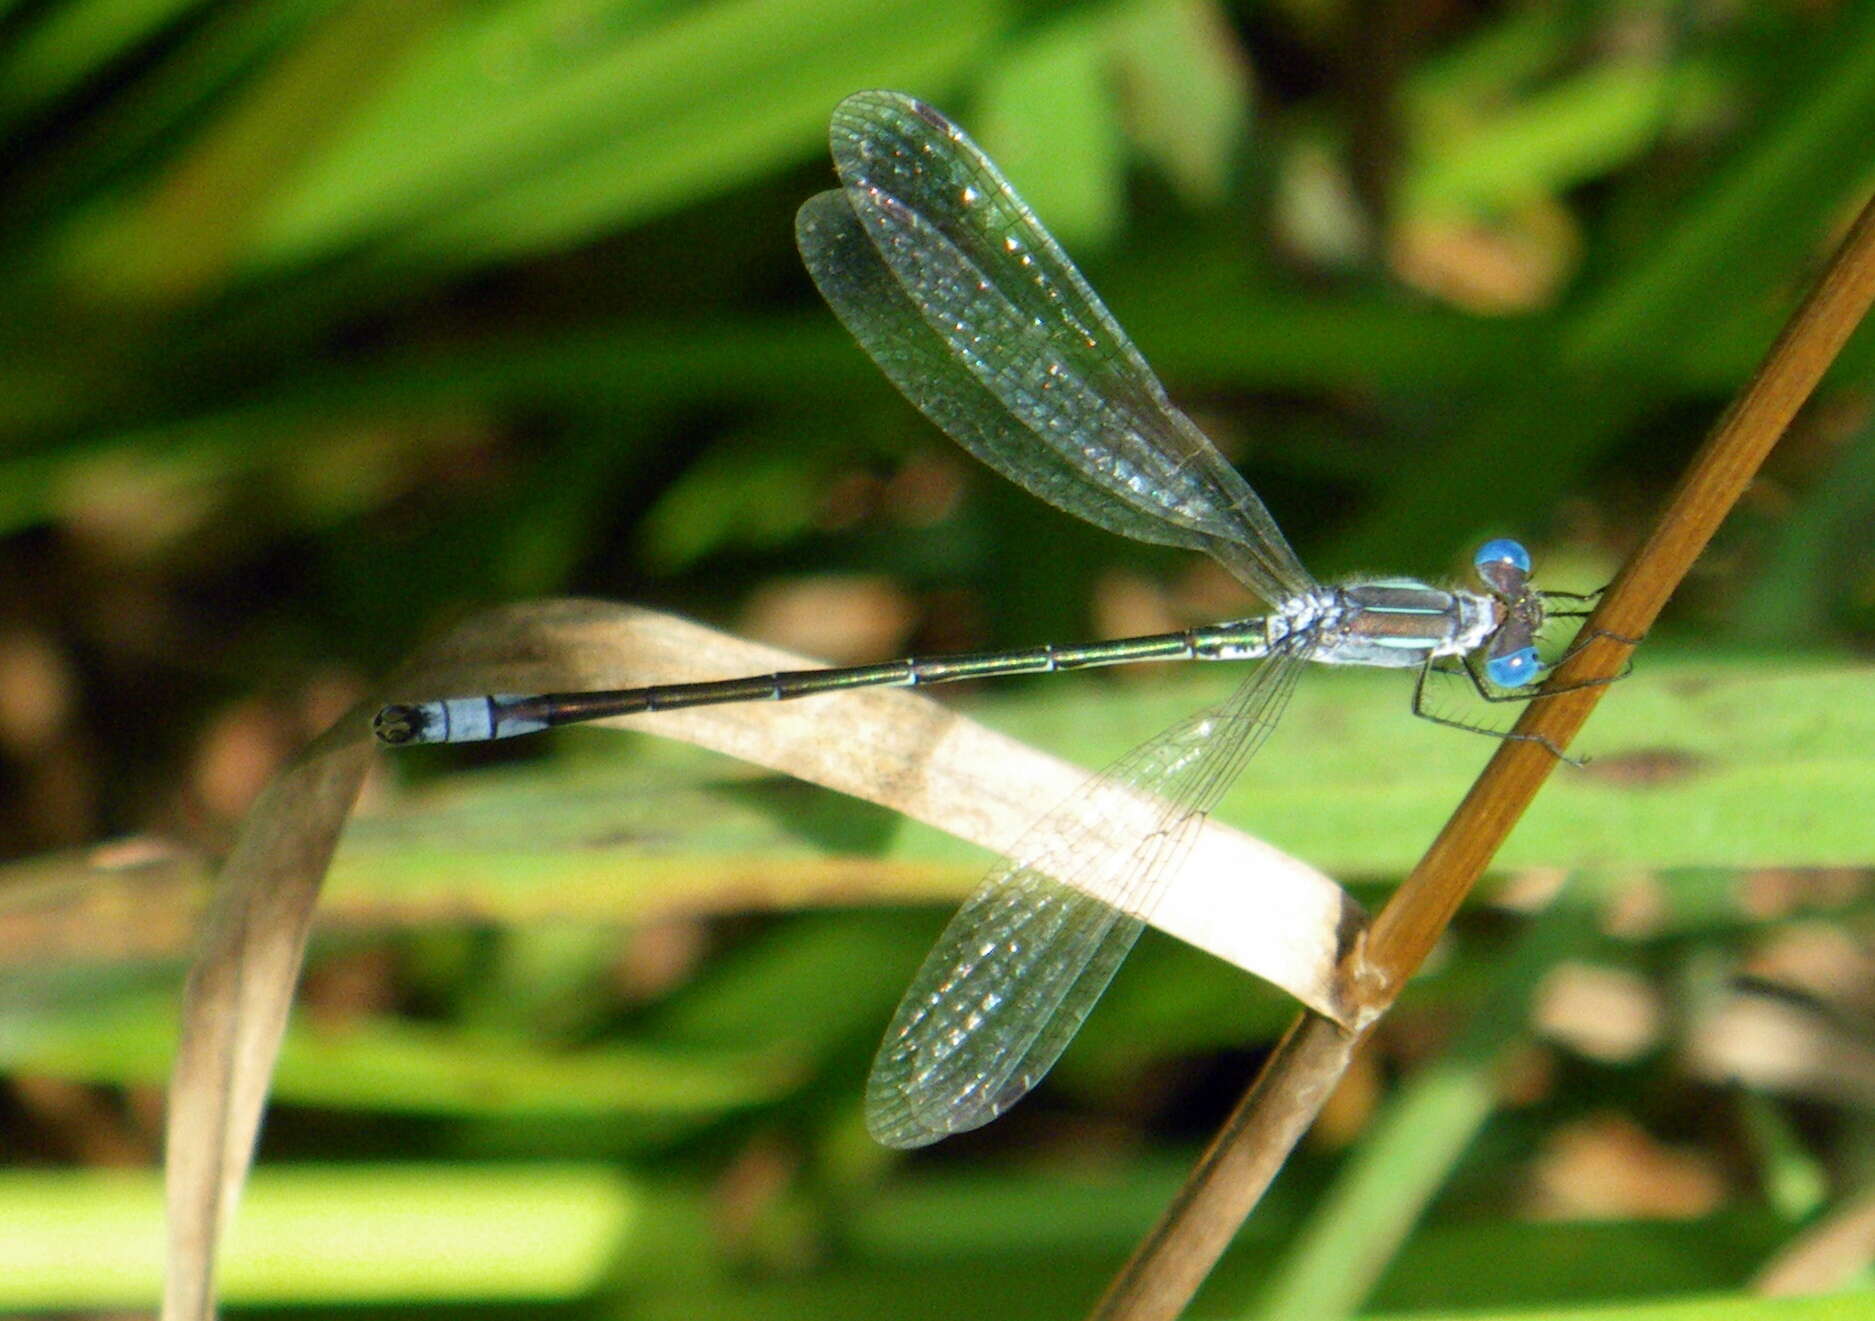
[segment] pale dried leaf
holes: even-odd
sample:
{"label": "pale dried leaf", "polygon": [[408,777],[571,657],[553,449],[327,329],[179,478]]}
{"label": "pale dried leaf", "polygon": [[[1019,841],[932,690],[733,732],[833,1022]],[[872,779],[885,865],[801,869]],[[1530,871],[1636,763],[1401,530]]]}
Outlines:
{"label": "pale dried leaf", "polygon": [[[214,1249],[247,1170],[317,895],[338,836],[375,751],[368,732],[369,708],[349,714],[271,784],[253,809],[222,873],[200,955],[189,981],[169,1116],[168,1179],[171,1260],[164,1315],[174,1321],[210,1316]],[[871,688],[777,704],[745,703],[650,714],[607,723],[680,739],[868,800],[991,848],[1006,848],[1039,813],[1079,788],[1087,772],[976,725],[919,694]],[[514,605],[473,618],[417,657],[387,686],[386,700],[623,687],[813,667],[814,662],[656,612],[604,602],[565,600]],[[1152,918],[1160,928],[1268,979],[1327,1016],[1343,1015],[1335,968],[1361,921],[1359,907],[1323,875],[1238,832],[1210,824]]]}
{"label": "pale dried leaf", "polygon": [[217,1242],[245,1179],[314,906],[339,833],[374,754],[368,740],[368,710],[357,709],[274,779],[251,810],[225,867],[184,996],[182,1029],[170,1087],[166,1140],[166,1190],[169,1242],[163,1315],[168,1319],[207,1318],[213,1313],[213,1271]]}

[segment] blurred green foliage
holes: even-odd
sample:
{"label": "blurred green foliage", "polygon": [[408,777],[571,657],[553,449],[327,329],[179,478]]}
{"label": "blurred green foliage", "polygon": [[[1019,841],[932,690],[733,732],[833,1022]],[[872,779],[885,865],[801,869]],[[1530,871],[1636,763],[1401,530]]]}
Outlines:
{"label": "blurred green foliage", "polygon": [[[0,838],[15,857],[137,830],[217,840],[267,770],[419,640],[476,604],[570,591],[616,596],[865,655],[1085,635],[1128,616],[1246,610],[1185,559],[1086,530],[973,468],[894,395],[814,298],[791,250],[792,209],[831,181],[822,134],[840,96],[873,85],[922,94],[968,126],[1072,250],[1170,385],[1253,480],[1316,571],[1447,572],[1482,534],[1525,535],[1559,587],[1604,579],[1875,178],[1875,3],[1513,3],[787,0],[134,0],[0,3],[0,393]],[[315,959],[227,1289],[237,1303],[553,1303],[568,1316],[1076,1316],[1143,1229],[1287,1006],[1185,951],[1148,941],[1047,1092],[983,1134],[903,1165],[862,1137],[856,1103],[867,1052],[938,917],[865,910],[958,892],[980,860],[872,811],[636,740],[571,738],[492,771],[407,760],[339,861],[333,931]],[[1864,668],[1802,661],[1865,644],[1875,623],[1874,337],[1861,335],[1669,620],[1637,679],[1597,717],[1607,759],[1512,842],[1516,866],[1578,870],[1544,957],[1622,971],[1660,1022],[1625,1054],[1534,1031],[1540,982],[1503,909],[1477,916],[1403,1008],[1199,1306],[1208,1315],[1331,1315],[1337,1306],[1500,1308],[1683,1296],[1675,1317],[1783,1314],[1736,1291],[1809,1224],[1867,1194],[1870,1090],[1764,1076],[1747,1104],[1692,1049],[1733,971],[1865,965],[1866,868]],[[147,1202],[72,1167],[152,1158],[147,1098],[166,1068],[179,938],[138,942],[141,908],[50,854],[12,869],[0,917],[77,914],[98,936],[62,956],[12,937],[0,1037],[15,1086],[2,1308],[128,1305],[149,1297]],[[1358,680],[1305,699],[1225,815],[1376,887],[1408,865],[1481,750],[1405,723],[1397,687]],[[1198,690],[1088,679],[1077,694],[1021,689],[989,718],[1094,763]],[[1576,1184],[1588,1149],[1643,1172],[1596,1201]],[[1359,1232],[1300,1226],[1342,1171]],[[1867,1039],[1847,1030],[1818,1071],[1867,1078]],[[1867,1004],[1792,973],[1779,985],[1840,1017]]]}

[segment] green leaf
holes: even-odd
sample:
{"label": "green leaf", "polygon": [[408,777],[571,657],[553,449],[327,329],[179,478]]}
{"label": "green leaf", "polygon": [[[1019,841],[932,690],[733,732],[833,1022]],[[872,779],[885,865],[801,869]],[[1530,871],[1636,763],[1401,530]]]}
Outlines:
{"label": "green leaf", "polygon": [[432,46],[352,129],[273,201],[251,258],[263,267],[304,262],[334,249],[387,240],[408,259],[456,264],[560,247],[726,192],[748,177],[815,155],[829,107],[859,83],[940,84],[956,76],[1002,23],[998,0],[937,7],[889,0],[843,0],[807,7],[781,0],[727,0],[699,6],[633,5],[593,28],[549,23],[545,6],[504,7],[459,25]]}

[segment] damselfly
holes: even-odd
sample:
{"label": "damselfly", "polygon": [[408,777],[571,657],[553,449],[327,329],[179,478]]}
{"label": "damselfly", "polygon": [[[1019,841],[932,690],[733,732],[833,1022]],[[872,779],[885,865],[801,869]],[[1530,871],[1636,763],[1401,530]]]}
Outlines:
{"label": "damselfly", "polygon": [[825,300],[884,373],[923,413],[979,459],[1045,500],[1121,536],[1204,551],[1271,607],[1261,616],[1151,636],[598,692],[476,696],[383,707],[374,728],[386,744],[489,740],[597,718],[724,702],[790,699],[872,685],[909,685],[1160,660],[1261,661],[1230,697],[1129,752],[1031,827],[954,917],[908,988],[874,1062],[865,1103],[870,1131],[888,1145],[914,1147],[988,1122],[1028,1091],[1054,1063],[1132,946],[1202,821],[1274,725],[1305,662],[1415,669],[1417,714],[1432,673],[1463,672],[1487,699],[1523,699],[1546,670],[1534,642],[1547,617],[1567,613],[1529,584],[1530,557],[1515,541],[1490,540],[1473,557],[1482,591],[1387,577],[1323,586],[1307,572],[1250,486],[1180,410],[1070,260],[982,152],[940,113],[907,96],[874,90],[849,97],[835,111],[829,137],[842,188],[812,197],[797,215],[797,245]]}

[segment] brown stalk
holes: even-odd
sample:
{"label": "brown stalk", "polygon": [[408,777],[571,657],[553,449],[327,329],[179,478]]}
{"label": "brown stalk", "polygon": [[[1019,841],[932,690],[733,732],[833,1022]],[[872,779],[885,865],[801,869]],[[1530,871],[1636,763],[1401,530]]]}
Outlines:
{"label": "brown stalk", "polygon": [[[1310,1010],[1301,1014],[1156,1224],[1089,1315],[1104,1321],[1168,1321],[1181,1313],[1339,1081],[1361,1039],[1415,972],[1558,760],[1537,740],[1506,740],[1347,961],[1350,1000],[1359,1006],[1360,1029],[1350,1033]],[[1605,593],[1582,632],[1595,640],[1557,672],[1550,689],[1614,676],[1633,647],[1617,638],[1642,638],[1875,299],[1875,200],[1859,215],[1824,273],[1698,453],[1649,536]],[[1558,693],[1528,705],[1515,730],[1565,748],[1608,688],[1605,684]]]}

